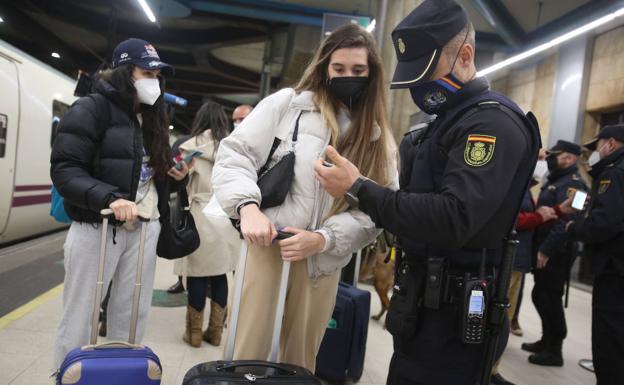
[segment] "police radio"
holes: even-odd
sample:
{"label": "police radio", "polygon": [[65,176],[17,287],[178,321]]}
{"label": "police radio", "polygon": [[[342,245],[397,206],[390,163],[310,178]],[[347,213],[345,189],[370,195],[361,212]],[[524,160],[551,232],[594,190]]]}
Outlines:
{"label": "police radio", "polygon": [[484,341],[486,324],[486,316],[487,302],[490,298],[487,298],[487,282],[483,279],[470,279],[468,275],[464,281],[463,306],[463,311],[461,329],[461,337],[463,343],[470,344],[479,344]]}

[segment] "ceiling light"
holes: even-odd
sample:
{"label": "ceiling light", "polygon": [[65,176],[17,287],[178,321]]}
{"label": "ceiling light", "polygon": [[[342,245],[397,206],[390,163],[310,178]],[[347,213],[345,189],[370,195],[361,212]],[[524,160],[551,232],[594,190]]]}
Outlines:
{"label": "ceiling light", "polygon": [[173,125],[169,125],[169,130],[173,130],[174,128],[174,126]]}
{"label": "ceiling light", "polygon": [[370,33],[371,33],[375,30],[376,24],[376,19],[373,19],[371,23],[366,27],[366,30]]}
{"label": "ceiling light", "polygon": [[156,22],[156,18],[154,14],[149,6],[146,1],[147,0],[138,0],[138,1],[141,6],[147,17],[152,23]]}
{"label": "ceiling light", "polygon": [[56,52],[52,52],[51,55],[53,57],[57,59],[60,59],[61,58],[60,54]]}
{"label": "ceiling light", "polygon": [[620,9],[564,34],[549,41],[526,51],[502,61],[478,72],[476,76],[484,76],[491,73],[540,53],[574,38],[582,34],[592,30],[613,20],[623,15],[624,15],[624,8],[620,8]]}
{"label": "ceiling light", "polygon": [[3,18],[1,16],[0,19],[0,23],[4,22]]}

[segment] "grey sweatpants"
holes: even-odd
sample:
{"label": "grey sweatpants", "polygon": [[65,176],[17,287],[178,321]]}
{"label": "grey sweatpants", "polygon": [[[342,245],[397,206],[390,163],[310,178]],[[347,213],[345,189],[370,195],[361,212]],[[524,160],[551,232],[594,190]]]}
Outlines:
{"label": "grey sweatpants", "polygon": [[[57,333],[54,349],[54,362],[58,369],[69,350],[89,344],[92,310],[94,306],[101,235],[101,225],[73,222],[69,230],[64,247],[64,263],[65,271],[63,301],[63,315]],[[127,341],[129,336],[131,309],[138,255],[140,235],[140,224],[136,223],[135,230],[130,232],[122,227],[117,227],[115,240],[117,244],[113,244],[113,229],[110,225],[107,234],[107,254],[105,260],[104,283],[103,293],[106,293],[108,285],[112,279],[112,286],[107,315],[107,336],[109,340]],[[160,229],[158,219],[148,223],[146,237],[136,343],[141,341],[145,331],[149,309],[151,304],[156,262],[156,247]]]}

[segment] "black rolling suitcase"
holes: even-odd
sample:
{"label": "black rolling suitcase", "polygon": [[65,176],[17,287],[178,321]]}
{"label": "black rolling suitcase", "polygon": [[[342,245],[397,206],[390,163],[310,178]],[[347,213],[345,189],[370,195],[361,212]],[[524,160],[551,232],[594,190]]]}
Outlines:
{"label": "black rolling suitcase", "polygon": [[323,338],[317,358],[315,374],[321,378],[332,381],[343,381],[350,379],[356,382],[362,377],[366,348],[371,297],[369,292],[341,282],[338,289],[335,308],[330,323]]}
{"label": "black rolling suitcase", "polygon": [[242,360],[233,361],[234,344],[238,320],[248,247],[244,241],[243,243],[237,269],[231,318],[228,325],[229,330],[225,354],[225,360],[199,364],[191,368],[185,375],[182,385],[206,385],[255,384],[313,385],[322,385],[320,381],[307,369],[293,365],[277,363],[277,357],[285,303],[290,267],[290,262],[283,263],[280,287],[276,312],[276,320],[273,330],[271,352],[268,361]]}

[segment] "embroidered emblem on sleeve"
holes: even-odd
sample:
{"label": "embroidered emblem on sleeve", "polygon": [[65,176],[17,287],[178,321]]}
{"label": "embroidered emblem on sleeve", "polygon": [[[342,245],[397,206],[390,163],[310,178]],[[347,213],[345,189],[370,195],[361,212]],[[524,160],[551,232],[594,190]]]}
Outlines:
{"label": "embroidered emblem on sleeve", "polygon": [[475,167],[480,167],[489,163],[493,157],[494,151],[495,149],[496,137],[484,135],[469,135],[466,145],[464,156],[465,163],[470,166]]}
{"label": "embroidered emblem on sleeve", "polygon": [[599,182],[598,193],[598,194],[602,194],[606,192],[608,189],[611,183],[611,180],[602,180]]}

